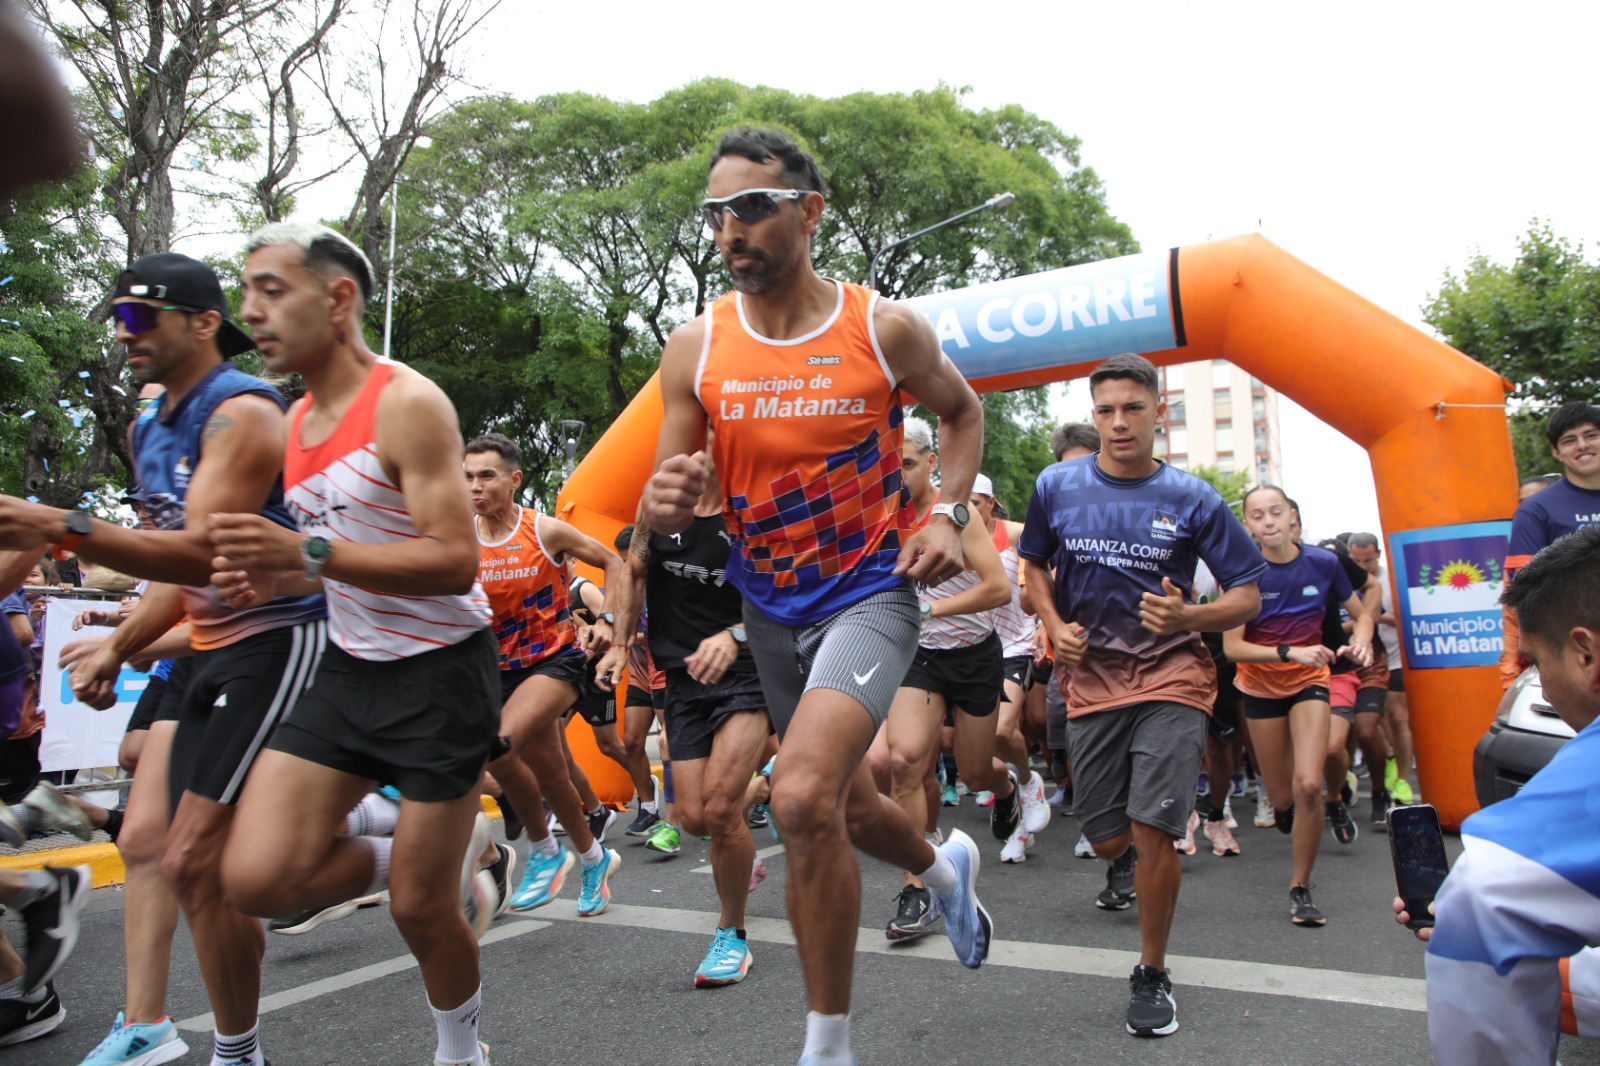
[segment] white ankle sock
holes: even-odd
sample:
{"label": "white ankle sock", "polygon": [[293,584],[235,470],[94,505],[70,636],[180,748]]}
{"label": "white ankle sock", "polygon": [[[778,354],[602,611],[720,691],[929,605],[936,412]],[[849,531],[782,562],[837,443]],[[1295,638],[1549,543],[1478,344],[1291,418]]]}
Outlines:
{"label": "white ankle sock", "polygon": [[532,842],[531,849],[538,851],[546,857],[555,856],[558,852],[560,846],[553,835],[548,835],[537,841]]}
{"label": "white ankle sock", "polygon": [[931,890],[940,895],[948,895],[956,886],[958,874],[954,864],[942,848],[935,848],[935,862],[926,870],[915,874]]}
{"label": "white ankle sock", "polygon": [[429,1004],[435,1022],[438,1040],[435,1059],[442,1063],[479,1065],[482,1061],[479,1046],[479,1018],[481,1007],[481,986],[468,1000],[454,1009],[443,1011]]}
{"label": "white ankle sock", "polygon": [[389,885],[390,864],[393,841],[391,837],[363,837],[362,839],[372,848],[374,860],[374,871],[373,878],[364,895],[374,895],[387,889]]}
{"label": "white ankle sock", "polygon": [[231,1066],[242,1061],[257,1066],[264,1066],[264,1058],[260,1049],[258,1035],[259,1023],[246,1033],[236,1036],[227,1036],[215,1031],[213,1036],[214,1048],[210,1066]]}
{"label": "white ankle sock", "polygon": [[597,841],[593,841],[590,849],[582,854],[581,861],[584,866],[593,866],[605,859],[605,854],[603,846]]}
{"label": "white ankle sock", "polygon": [[821,1066],[851,1062],[849,1014],[825,1015],[813,1011],[807,1014],[807,1037],[803,1054]]}
{"label": "white ankle sock", "polygon": [[393,833],[398,821],[399,805],[380,793],[370,793],[346,816],[346,835],[357,836],[386,836]]}

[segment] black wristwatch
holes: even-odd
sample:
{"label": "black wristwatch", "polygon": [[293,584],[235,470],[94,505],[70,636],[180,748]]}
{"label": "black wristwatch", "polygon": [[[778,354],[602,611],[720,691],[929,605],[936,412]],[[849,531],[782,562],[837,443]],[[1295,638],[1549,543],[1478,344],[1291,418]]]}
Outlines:
{"label": "black wristwatch", "polygon": [[732,626],[727,627],[726,630],[739,646],[747,644],[747,636],[745,628],[742,624],[737,624]]}
{"label": "black wristwatch", "polygon": [[1291,645],[1285,643],[1278,645],[1277,650],[1280,661],[1286,663],[1290,662],[1290,655]]}
{"label": "black wristwatch", "polygon": [[596,616],[596,622],[603,620],[614,627],[616,622],[615,612],[611,611],[601,611]]}
{"label": "black wristwatch", "polygon": [[71,552],[75,552],[83,540],[92,530],[92,519],[86,512],[74,511],[67,514],[64,519],[66,533],[51,551],[52,557],[59,561],[65,561]]}

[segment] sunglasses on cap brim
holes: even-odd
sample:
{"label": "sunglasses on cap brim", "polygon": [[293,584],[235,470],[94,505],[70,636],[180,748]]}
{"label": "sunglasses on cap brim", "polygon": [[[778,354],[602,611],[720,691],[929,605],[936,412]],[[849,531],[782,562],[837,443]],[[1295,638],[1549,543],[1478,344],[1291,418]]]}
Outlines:
{"label": "sunglasses on cap brim", "polygon": [[136,334],[143,333],[155,327],[158,321],[159,312],[173,310],[189,313],[199,313],[196,309],[175,305],[155,305],[133,302],[112,305],[112,315],[128,332]]}
{"label": "sunglasses on cap brim", "polygon": [[782,202],[803,198],[810,190],[792,189],[753,189],[721,198],[708,198],[700,203],[700,211],[705,222],[714,231],[721,231],[723,224],[723,211],[730,212],[741,223],[752,224],[774,216],[778,211]]}

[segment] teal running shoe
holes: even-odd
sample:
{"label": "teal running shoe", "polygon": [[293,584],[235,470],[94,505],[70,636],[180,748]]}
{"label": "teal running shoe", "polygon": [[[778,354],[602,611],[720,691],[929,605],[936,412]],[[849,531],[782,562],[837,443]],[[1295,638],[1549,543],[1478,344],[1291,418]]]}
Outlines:
{"label": "teal running shoe", "polygon": [[119,1012],[109,1034],[82,1062],[80,1066],[156,1066],[174,1061],[189,1052],[188,1046],[179,1036],[171,1019],[164,1017],[153,1023],[124,1024],[124,1013]]}
{"label": "teal running shoe", "polygon": [[547,855],[536,848],[530,850],[524,874],[515,893],[511,895],[510,910],[520,913],[531,911],[547,904],[559,895],[567,875],[576,863],[576,856],[564,847],[559,847],[555,855]]}
{"label": "teal running shoe", "polygon": [[681,833],[677,827],[668,822],[663,821],[657,825],[644,846],[649,850],[668,855],[677,855],[681,849]]}
{"label": "teal running shoe", "polygon": [[740,982],[747,976],[752,962],[752,956],[746,941],[738,937],[736,930],[729,928],[718,928],[707,955],[695,975],[695,985],[702,988],[719,987]]}
{"label": "teal running shoe", "polygon": [[614,849],[604,849],[602,861],[590,866],[583,866],[581,870],[582,886],[576,911],[580,917],[589,917],[601,914],[608,908],[611,896],[608,882],[621,866],[620,856]]}

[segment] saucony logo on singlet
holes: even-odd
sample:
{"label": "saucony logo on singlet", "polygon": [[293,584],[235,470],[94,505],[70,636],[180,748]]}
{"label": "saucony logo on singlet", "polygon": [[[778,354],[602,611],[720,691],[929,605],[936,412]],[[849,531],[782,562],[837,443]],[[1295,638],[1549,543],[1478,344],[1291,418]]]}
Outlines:
{"label": "saucony logo on singlet", "polygon": [[863,686],[869,682],[881,665],[881,660],[864,674],[856,674],[852,673],[852,677],[856,684]]}

